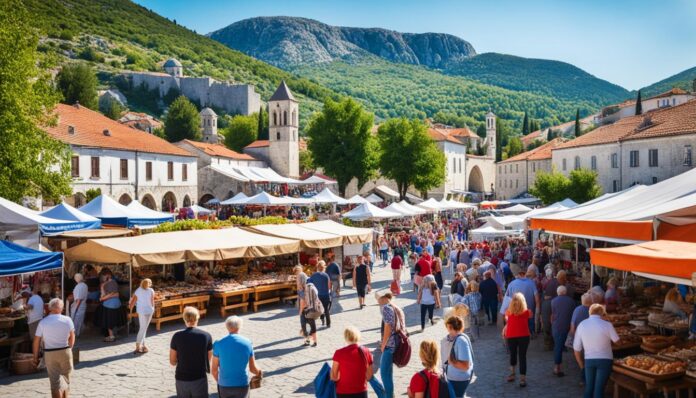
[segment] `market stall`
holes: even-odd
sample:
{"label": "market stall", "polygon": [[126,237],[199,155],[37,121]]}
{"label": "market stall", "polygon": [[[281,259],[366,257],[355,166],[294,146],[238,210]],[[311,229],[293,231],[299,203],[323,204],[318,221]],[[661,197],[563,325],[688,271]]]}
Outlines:
{"label": "market stall", "polygon": [[0,362],[7,366],[21,344],[29,341],[29,337],[23,303],[14,300],[23,285],[29,285],[31,289],[41,295],[45,302],[55,297],[62,297],[62,285],[60,281],[61,272],[54,272],[63,269],[63,253],[58,253],[37,251],[0,239]]}
{"label": "market stall", "polygon": [[375,220],[379,220],[383,219],[403,217],[403,214],[397,213],[376,207],[370,203],[363,203],[352,210],[343,214],[342,217],[350,219],[356,221]]}
{"label": "market stall", "polygon": [[[289,283],[293,280],[290,270],[295,263],[295,255],[300,249],[300,242],[251,232],[240,228],[227,228],[215,230],[199,230],[149,234],[134,237],[90,240],[66,251],[66,259],[70,262],[112,264],[125,264],[130,274],[131,289],[139,279],[147,277],[155,281],[157,311],[153,320],[156,324],[175,319],[180,319],[180,312],[186,304],[195,303],[204,311],[212,296],[223,299],[223,311],[234,308],[246,308],[247,302],[252,293],[255,299],[254,308],[261,304],[280,300],[287,292]],[[237,300],[230,300],[234,296]]]}
{"label": "market stall", "polygon": [[104,195],[100,195],[78,209],[82,212],[97,218],[101,220],[103,224],[122,226],[129,228],[157,225],[167,221],[173,221],[174,216],[168,213],[156,212],[143,206],[136,202],[131,202],[138,204],[131,207],[124,206],[108,196]]}

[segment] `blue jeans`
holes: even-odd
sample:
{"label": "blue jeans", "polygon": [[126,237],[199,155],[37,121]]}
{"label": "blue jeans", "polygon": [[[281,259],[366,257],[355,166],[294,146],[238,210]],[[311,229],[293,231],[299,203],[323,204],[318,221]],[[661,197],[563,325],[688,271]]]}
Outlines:
{"label": "blue jeans", "polygon": [[487,299],[482,300],[482,306],[485,313],[489,321],[493,323],[497,323],[497,319],[498,301],[496,297],[492,299]]}
{"label": "blue jeans", "polygon": [[562,354],[564,350],[565,346],[565,342],[568,336],[568,331],[564,332],[559,332],[553,331],[554,351],[554,364],[559,366],[562,362]]}
{"label": "blue jeans", "polygon": [[584,371],[586,380],[585,388],[583,398],[604,398],[604,390],[612,369],[613,360],[609,359],[585,359],[585,367]]}
{"label": "blue jeans", "polygon": [[470,382],[470,380],[466,380],[468,381],[449,381],[449,382],[453,389],[455,394],[455,398],[463,398]]}
{"label": "blue jeans", "polygon": [[393,356],[394,348],[385,348],[381,358],[380,365],[380,374],[382,382],[384,386],[386,398],[394,398],[393,366]]}
{"label": "blue jeans", "polygon": [[380,253],[382,261],[386,263],[388,260],[388,250],[380,250]]}

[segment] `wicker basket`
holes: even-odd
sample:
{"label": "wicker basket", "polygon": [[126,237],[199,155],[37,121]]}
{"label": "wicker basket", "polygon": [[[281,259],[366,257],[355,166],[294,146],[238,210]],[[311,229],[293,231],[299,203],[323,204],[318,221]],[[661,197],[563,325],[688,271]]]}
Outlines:
{"label": "wicker basket", "polygon": [[13,358],[11,362],[11,370],[13,374],[19,375],[23,375],[35,373],[37,370],[33,363],[33,358],[25,358],[21,359]]}

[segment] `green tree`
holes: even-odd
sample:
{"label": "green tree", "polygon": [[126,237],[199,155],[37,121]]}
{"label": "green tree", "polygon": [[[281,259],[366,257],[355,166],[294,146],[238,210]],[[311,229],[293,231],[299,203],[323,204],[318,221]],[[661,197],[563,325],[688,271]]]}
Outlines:
{"label": "green tree", "polygon": [[114,120],[118,120],[121,116],[127,109],[119,102],[115,100],[111,99],[105,105],[104,109],[102,111],[104,115]]}
{"label": "green tree", "polygon": [[639,90],[637,96],[635,108],[635,115],[641,115],[642,113],[642,107],[641,90]]}
{"label": "green tree", "polygon": [[257,133],[258,137],[257,139],[262,140],[269,140],[269,117],[267,112],[265,106],[262,105],[259,110]]}
{"label": "green tree", "polygon": [[179,96],[171,105],[166,116],[164,123],[164,130],[167,141],[176,142],[184,139],[199,140],[201,138],[199,113],[195,105],[188,100],[185,96]]}
{"label": "green tree", "polygon": [[563,174],[555,170],[549,173],[545,172],[538,172],[534,184],[529,190],[530,193],[541,200],[544,205],[549,205],[565,199],[569,190],[570,180]]}
{"label": "green tree", "polygon": [[583,203],[601,196],[602,189],[597,180],[598,176],[597,172],[587,169],[578,169],[570,172],[569,179],[570,183],[569,190],[566,195],[577,203]]}
{"label": "green tree", "polygon": [[361,104],[350,98],[346,98],[338,102],[327,99],[321,112],[317,113],[310,122],[307,129],[308,143],[308,149],[312,152],[315,165],[323,168],[328,175],[334,177],[337,181],[340,194],[344,196],[346,187],[353,177],[357,178],[359,189],[366,182],[375,175],[378,159],[378,149],[376,140],[371,133],[374,115],[364,110]]}
{"label": "green tree", "polygon": [[100,196],[102,193],[100,188],[95,188],[93,189],[89,189],[85,192],[86,202],[88,203],[94,199]]}
{"label": "green tree", "polygon": [[92,68],[85,64],[79,63],[62,66],[63,67],[57,76],[57,86],[63,97],[63,102],[69,104],[74,104],[77,102],[86,107],[94,110],[98,109],[97,88],[97,79],[96,74]]}
{"label": "green tree", "polygon": [[48,65],[37,51],[40,36],[30,25],[32,16],[22,2],[17,0],[0,1],[0,133],[2,144],[0,148],[0,197],[19,202],[25,196],[42,196],[48,199],[57,200],[60,196],[71,194],[69,161],[70,151],[68,146],[53,139],[40,127],[56,123],[54,118],[49,114],[61,96],[53,87],[48,69],[53,65]]}
{"label": "green tree", "polygon": [[481,124],[477,127],[476,132],[476,133],[479,137],[484,138],[486,137],[486,129],[485,124]]}
{"label": "green tree", "polygon": [[506,147],[505,152],[507,152],[507,158],[509,158],[517,155],[523,152],[524,150],[522,142],[520,138],[518,137],[512,137],[509,141],[507,146]]}
{"label": "green tree", "polygon": [[307,150],[299,150],[299,160],[300,174],[304,174],[308,172],[314,171],[315,169],[313,158],[311,151]]}
{"label": "green tree", "polygon": [[224,133],[225,137],[225,146],[238,152],[242,152],[245,147],[255,141],[258,136],[257,132],[258,124],[258,114],[254,114],[250,115],[237,115],[232,118]]}
{"label": "green tree", "polygon": [[522,126],[522,132],[523,136],[524,136],[528,135],[531,131],[530,132],[530,127],[528,115],[526,111],[525,110]]}
{"label": "green tree", "polygon": [[422,122],[416,119],[397,118],[391,119],[380,125],[377,135],[381,150],[380,160],[379,164],[382,175],[395,181],[401,198],[404,199],[408,188],[412,185],[421,192],[425,193],[431,188],[441,185],[445,178],[445,157],[428,134],[427,126]]}

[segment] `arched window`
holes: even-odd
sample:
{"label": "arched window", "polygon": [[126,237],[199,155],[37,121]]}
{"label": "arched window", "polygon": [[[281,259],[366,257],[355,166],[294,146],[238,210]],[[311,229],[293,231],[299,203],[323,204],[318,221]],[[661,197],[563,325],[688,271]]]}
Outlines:
{"label": "arched window", "polygon": [[293,111],[292,114],[292,124],[296,126],[297,124],[297,116],[296,111]]}
{"label": "arched window", "polygon": [[277,125],[277,114],[275,110],[273,113],[273,124],[274,126]]}
{"label": "arched window", "polygon": [[283,111],[283,125],[288,125],[287,116],[287,111]]}
{"label": "arched window", "polygon": [[277,132],[276,135],[276,139],[279,140],[280,140],[280,132]]}
{"label": "arched window", "polygon": [[580,164],[580,157],[578,156],[576,156],[574,160],[574,169],[576,170],[580,169],[581,165]]}

